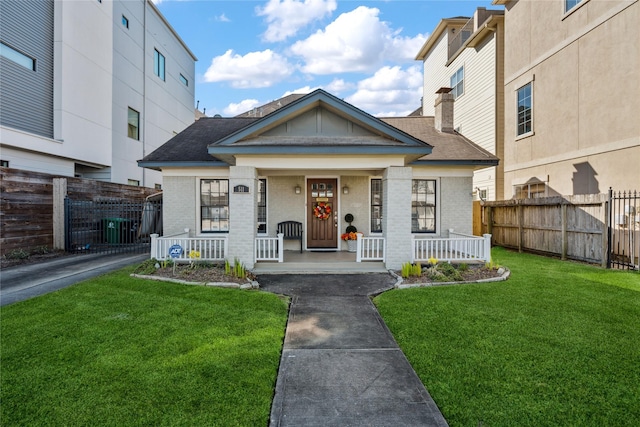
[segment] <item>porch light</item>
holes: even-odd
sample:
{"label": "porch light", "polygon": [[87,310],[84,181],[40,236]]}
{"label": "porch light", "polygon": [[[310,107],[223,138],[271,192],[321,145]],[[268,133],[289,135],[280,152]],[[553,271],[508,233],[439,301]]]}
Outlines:
{"label": "porch light", "polygon": [[295,194],[300,194],[301,192],[301,187],[298,185],[294,188]]}
{"label": "porch light", "polygon": [[343,188],[343,194],[349,194],[349,187],[345,185]]}

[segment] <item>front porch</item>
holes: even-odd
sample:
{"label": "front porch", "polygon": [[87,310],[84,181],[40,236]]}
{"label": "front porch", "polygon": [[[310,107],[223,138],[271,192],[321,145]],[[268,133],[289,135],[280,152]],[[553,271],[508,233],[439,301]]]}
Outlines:
{"label": "front porch", "polygon": [[283,262],[271,262],[257,261],[252,271],[255,275],[266,274],[341,274],[364,273],[387,273],[386,269],[383,261],[378,261],[356,262],[356,253],[344,251],[306,251],[301,253],[294,250],[285,250],[283,253]]}

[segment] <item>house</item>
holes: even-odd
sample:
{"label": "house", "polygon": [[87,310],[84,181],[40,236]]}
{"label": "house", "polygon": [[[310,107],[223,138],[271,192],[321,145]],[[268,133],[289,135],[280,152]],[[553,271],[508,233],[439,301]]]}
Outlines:
{"label": "house", "polygon": [[[237,258],[251,269],[261,258],[262,244],[276,238],[278,222],[299,221],[303,228],[302,248],[306,251],[344,251],[347,245],[339,238],[349,224],[345,219],[348,213],[353,216],[352,224],[362,233],[363,243],[371,243],[383,254],[376,259],[383,261],[386,267],[396,269],[413,258],[412,237],[431,238],[448,237],[451,230],[470,234],[472,225],[472,180],[474,170],[498,165],[498,158],[452,130],[453,102],[451,94],[441,92],[435,117],[419,117],[376,118],[322,90],[317,90],[289,102],[263,116],[202,118],[138,162],[140,166],[162,171],[164,186],[163,220],[165,236],[187,234],[193,239],[225,240],[225,259]],[[280,248],[299,250],[299,241],[279,241]]]}
{"label": "house", "polygon": [[195,56],[150,0],[81,1],[43,0],[39,1],[1,1],[0,9],[0,161],[3,166],[64,176],[73,176],[125,184],[160,188],[163,176],[157,171],[138,168],[136,160],[151,152],[194,121]]}
{"label": "house", "polygon": [[605,193],[610,187],[619,190],[637,189],[640,183],[640,56],[640,33],[636,30],[640,17],[640,3],[636,0],[604,1],[587,0],[521,1],[494,0],[494,4],[505,5],[504,92],[504,182],[504,199]]}
{"label": "house", "polygon": [[[503,98],[504,85],[503,70],[503,54],[505,34],[503,10],[488,10],[484,8],[478,8],[472,17],[457,17],[442,19],[418,52],[416,59],[423,61],[424,77],[423,94],[433,94],[440,87],[450,87],[455,100],[454,113],[454,129],[486,150],[501,158],[504,150],[503,129],[504,125]],[[503,170],[502,164],[474,171],[473,188],[476,200],[495,200],[503,197]],[[434,115],[434,99],[430,96],[423,96],[422,115],[430,116]]]}

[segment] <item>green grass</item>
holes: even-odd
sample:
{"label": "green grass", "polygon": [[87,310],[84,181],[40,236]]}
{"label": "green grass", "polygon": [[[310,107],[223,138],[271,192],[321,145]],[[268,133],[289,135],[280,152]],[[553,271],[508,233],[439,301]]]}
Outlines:
{"label": "green grass", "polygon": [[267,425],[287,318],[287,303],[274,295],[260,292],[178,285],[130,278],[131,269],[124,269],[51,294],[2,308],[0,373],[1,425],[55,425],[76,426],[171,425],[244,426]]}
{"label": "green grass", "polygon": [[375,301],[386,323],[451,426],[640,426],[640,273],[615,271],[494,248],[493,259],[511,270],[511,278],[505,282],[397,290],[380,295]]}

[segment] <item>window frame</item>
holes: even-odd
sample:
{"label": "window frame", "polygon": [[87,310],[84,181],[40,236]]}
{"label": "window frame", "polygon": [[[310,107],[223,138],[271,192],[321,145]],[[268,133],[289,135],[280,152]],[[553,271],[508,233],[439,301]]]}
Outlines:
{"label": "window frame", "polygon": [[[140,115],[139,111],[136,110],[131,107],[128,107],[127,124],[127,137],[135,140],[140,141]],[[132,112],[136,114],[137,123],[135,128],[136,132],[135,131],[135,136],[132,136],[131,127],[132,126],[131,119],[132,115],[131,114]]]}
{"label": "window frame", "polygon": [[162,81],[166,81],[166,58],[158,49],[154,48],[154,74],[159,77]]}
{"label": "window frame", "polygon": [[[533,81],[529,81],[516,89],[515,93],[516,107],[516,129],[515,127],[516,138],[523,138],[534,134],[534,98]],[[529,86],[529,95],[522,98],[522,101],[529,99],[529,108],[527,110],[523,110],[523,119],[521,122],[521,116],[520,107],[521,103],[520,92]],[[521,123],[523,127],[523,132],[520,131]],[[527,120],[526,113],[527,111],[529,112]],[[528,130],[526,126],[528,122]]]}
{"label": "window frame", "polygon": [[[565,0],[563,1],[564,5],[564,14],[568,13],[576,8],[583,0]],[[568,5],[571,4],[571,6]]]}
{"label": "window frame", "polygon": [[[268,226],[267,191],[267,178],[258,178],[258,187],[257,192],[258,196],[257,203],[257,234],[264,235],[268,234]],[[263,210],[263,213],[260,212]]]}
{"label": "window frame", "polygon": [[[411,234],[436,234],[438,229],[438,206],[437,187],[438,189],[437,179],[417,178],[419,179],[412,179],[411,198],[411,209],[410,213],[411,217]],[[429,184],[425,187],[427,191],[424,194],[424,201],[419,200],[422,193],[417,192],[417,184],[421,181],[432,183],[433,192],[429,194]],[[426,215],[423,217],[418,213],[414,216],[414,211],[418,208],[428,208],[432,208],[432,216],[430,217]],[[413,223],[419,225],[421,221],[427,221],[431,220],[433,224],[431,228],[427,229],[416,228]],[[429,204],[429,199],[433,198],[432,204]],[[421,206],[417,205],[419,203],[425,203]]]}
{"label": "window frame", "polygon": [[[465,75],[465,67],[463,63],[451,76],[450,81],[451,93],[453,94],[454,100],[463,95],[465,91],[464,85]],[[455,79],[455,85],[454,82],[454,77]],[[461,74],[461,76],[458,75]],[[458,89],[461,88],[461,90]]]}
{"label": "window frame", "polygon": [[[214,234],[229,233],[230,214],[229,199],[230,194],[229,187],[229,178],[201,178],[199,185],[199,191],[200,195],[199,202],[200,218],[199,216],[200,228],[200,232],[204,234]],[[205,204],[203,200],[204,191],[203,190],[203,184],[206,182],[214,182],[214,181],[225,184],[226,188],[226,196],[220,196],[225,193],[224,191],[217,191],[217,196],[212,196],[213,192],[209,191],[209,196],[213,200],[214,197],[224,197],[227,204],[215,203]],[[213,209],[218,209],[218,219],[214,220],[212,215],[214,214]],[[211,224],[207,230],[204,226],[205,220],[209,220]],[[211,209],[211,215],[207,216],[205,214],[205,209]],[[226,217],[220,214],[220,209],[226,210]],[[217,229],[214,230],[213,223],[217,221]],[[226,228],[222,225],[225,219],[226,221]]]}
{"label": "window frame", "polygon": [[[383,233],[383,228],[382,223],[384,211],[383,203],[384,193],[382,178],[372,178],[370,181],[370,200],[369,204],[370,210],[370,233]],[[373,215],[379,210],[379,215]],[[376,203],[376,198],[380,200]],[[375,225],[379,222],[379,226]]]}
{"label": "window frame", "polygon": [[123,26],[127,29],[129,29],[129,20],[123,13],[122,16],[121,21]]}
{"label": "window frame", "polygon": [[181,73],[179,75],[179,79],[181,83],[187,87],[189,86],[189,82],[187,78]]}

